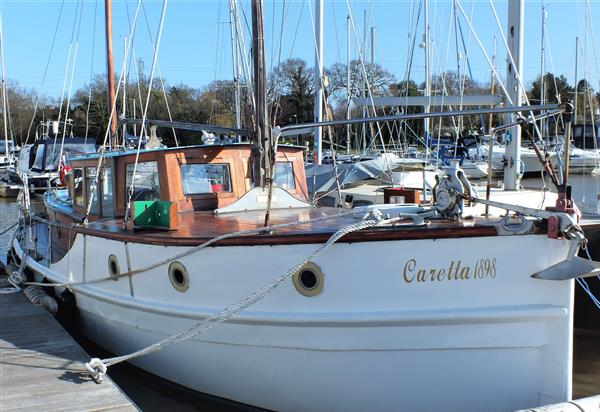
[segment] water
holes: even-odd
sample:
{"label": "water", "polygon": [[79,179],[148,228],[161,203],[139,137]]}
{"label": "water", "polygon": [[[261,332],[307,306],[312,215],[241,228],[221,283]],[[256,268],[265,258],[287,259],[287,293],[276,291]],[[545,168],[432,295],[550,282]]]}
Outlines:
{"label": "water", "polygon": [[[18,206],[14,199],[8,199],[0,198],[0,234],[6,230],[13,224],[16,222],[18,215]],[[7,254],[9,249],[9,245],[14,231],[10,230],[7,232],[0,236],[0,261],[6,262]]]}
{"label": "water", "polygon": [[[147,373],[128,364],[120,364],[109,368],[109,374],[137,406],[144,411],[170,410],[174,412],[203,411],[209,410],[227,412],[249,411],[257,409],[209,396],[196,393]],[[575,334],[574,359],[573,397],[578,398],[600,394],[600,331],[577,330]],[[587,213],[599,212],[598,197],[600,190],[600,177],[592,176],[575,176],[570,180],[574,185],[574,196],[581,210]],[[94,356],[104,357],[110,355],[77,333],[77,323],[75,318],[62,315],[59,319],[86,351]],[[17,213],[17,205],[13,199],[0,199],[0,233],[16,221]],[[5,261],[12,235],[12,231],[0,236],[0,260]],[[527,179],[523,185],[530,188],[538,188],[543,186],[539,179]],[[585,295],[579,294],[578,299],[588,299]],[[598,318],[600,323],[600,309],[598,309]]]}

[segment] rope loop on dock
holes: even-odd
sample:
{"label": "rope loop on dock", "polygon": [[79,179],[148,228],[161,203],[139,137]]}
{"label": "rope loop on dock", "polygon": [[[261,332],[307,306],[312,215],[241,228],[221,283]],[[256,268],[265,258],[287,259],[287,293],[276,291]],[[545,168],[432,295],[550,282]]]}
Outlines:
{"label": "rope loop on dock", "polygon": [[198,335],[202,334],[229,320],[241,312],[269,295],[272,291],[294,275],[307,263],[327,249],[341,238],[350,233],[371,227],[392,224],[399,222],[403,218],[399,217],[388,219],[383,219],[380,210],[373,209],[359,222],[344,226],[332,235],[326,242],[284,273],[274,279],[268,284],[256,290],[242,299],[225,308],[204,320],[196,323],[190,327],[180,332],[144,348],[129,354],[100,360],[94,357],[86,366],[96,380],[101,379],[108,367],[128,360],[155,352],[175,344],[191,340]]}
{"label": "rope loop on dock", "polygon": [[97,358],[92,358],[89,362],[85,363],[85,367],[89,370],[91,376],[96,382],[101,383],[103,379],[103,377],[107,372],[107,367],[101,359]]}

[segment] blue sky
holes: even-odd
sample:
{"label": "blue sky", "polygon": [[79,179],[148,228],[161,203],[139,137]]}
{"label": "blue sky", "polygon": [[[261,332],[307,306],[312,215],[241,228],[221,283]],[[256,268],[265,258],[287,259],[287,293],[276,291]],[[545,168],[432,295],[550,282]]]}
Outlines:
{"label": "blue sky", "polygon": [[[169,84],[185,83],[200,88],[215,79],[230,79],[232,72],[228,0],[169,0],[159,55],[160,70]],[[2,0],[5,47],[6,76],[23,86],[38,89],[48,96],[59,97],[63,86],[70,44],[78,1],[65,0],[46,81],[42,88],[42,77],[48,60],[62,0]],[[420,0],[375,0],[367,1],[325,0],[325,65],[346,60],[346,16],[350,14],[354,22],[352,37],[352,57],[356,58],[363,36],[364,16],[366,11],[368,27],[375,26],[375,60],[401,80],[404,76],[409,48],[409,34],[417,32],[420,40],[424,28],[413,25]],[[547,42],[546,55],[546,70],[565,75],[572,84],[574,76],[575,37],[579,35],[581,44],[579,78],[586,76],[599,91],[600,38],[589,26],[589,21],[600,25],[600,1],[545,1]],[[269,65],[277,62],[281,50],[281,58],[300,57],[313,64],[314,54],[313,17],[315,9],[314,0],[265,0],[265,46]],[[105,71],[104,42],[104,1],[84,0],[79,34],[72,37],[78,41],[73,90],[89,81],[90,71],[101,73]],[[451,17],[452,3],[448,0],[429,0],[431,36],[433,45],[432,73],[456,69],[455,36]],[[472,19],[475,31],[489,55],[493,54],[495,35],[498,65],[502,67],[506,59],[506,52],[488,0],[459,0],[460,5]],[[541,19],[542,0],[530,0],[525,5],[525,77],[528,83],[540,73]],[[152,49],[148,32],[156,37],[162,1],[143,0],[148,20],[143,13],[139,17],[134,44],[135,55],[145,60],[145,72],[149,73],[152,60]],[[116,71],[121,68],[124,38],[129,32],[127,8],[131,19],[138,0],[113,0],[113,42]],[[462,28],[474,77],[482,81],[489,81],[490,68],[463,18]],[[412,77],[419,82],[423,80],[423,49],[415,48]],[[502,30],[506,31],[507,1],[494,0]],[[249,1],[240,1],[241,8],[249,12]],[[464,52],[460,64],[466,66]]]}

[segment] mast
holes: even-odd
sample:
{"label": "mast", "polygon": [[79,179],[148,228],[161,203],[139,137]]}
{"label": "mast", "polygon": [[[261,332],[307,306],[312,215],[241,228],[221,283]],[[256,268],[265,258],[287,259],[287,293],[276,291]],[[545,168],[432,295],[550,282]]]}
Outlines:
{"label": "mast", "polygon": [[[125,118],[126,116],[127,99],[126,90],[127,83],[127,78],[125,70],[127,65],[124,63],[123,72],[122,95],[122,117]],[[124,37],[124,48],[123,55],[124,61],[127,59],[127,37]],[[126,124],[123,124],[122,133],[123,145],[125,145],[126,133]]]}
{"label": "mast", "polygon": [[579,39],[580,38],[576,37],[575,42],[575,77],[574,84],[575,88],[574,99],[574,107],[573,124],[576,125],[577,123],[577,119],[578,109],[577,105],[578,95],[578,55],[579,43]]}
{"label": "mast", "polygon": [[[540,104],[543,105],[545,104],[546,94],[545,71],[545,25],[546,15],[545,6],[542,1],[542,11],[541,34],[541,45],[540,68]],[[541,119],[540,122],[542,137],[544,137],[545,129],[545,119]],[[546,144],[548,145],[549,135],[546,133]]]}
{"label": "mast", "polygon": [[[522,92],[517,75],[523,78],[523,54],[524,0],[511,0],[508,6],[508,44],[509,48],[508,52],[512,55],[516,67],[512,67],[509,57],[507,68],[507,90],[510,96],[514,106],[520,106],[522,101]],[[505,154],[507,160],[504,171],[504,184],[506,190],[518,190],[520,182],[520,174],[519,176],[520,162],[521,130],[520,126],[514,126],[508,130],[510,140],[507,144]],[[511,124],[515,119],[514,114],[509,121]]]}
{"label": "mast", "polygon": [[[350,55],[351,51],[350,32],[350,15],[347,15],[347,25],[346,29],[347,41],[346,49],[347,53],[347,68],[346,75],[347,95],[347,99],[346,118],[350,120],[350,104],[351,96],[350,83],[351,79],[350,72]],[[349,123],[346,127],[346,154],[350,154],[351,138],[351,133],[350,126]]]}
{"label": "mast", "polygon": [[256,115],[256,134],[253,141],[252,156],[253,181],[255,187],[266,187],[271,176],[271,161],[272,153],[271,130],[269,126],[266,98],[266,83],[262,10],[262,0],[252,0],[251,4],[252,20],[252,32],[253,38],[252,42],[253,60],[255,101]]}
{"label": "mast", "polygon": [[[425,82],[425,86],[424,97],[430,97],[431,92],[429,66],[429,28],[428,5],[428,1],[424,0],[424,46]],[[429,118],[425,117],[423,120],[423,124],[425,137],[425,141],[428,142],[429,134]],[[424,113],[429,113],[430,109],[429,104],[424,105]]]}
{"label": "mast", "polygon": [[240,75],[239,70],[237,32],[236,14],[234,8],[233,0],[230,0],[230,29],[231,33],[233,76],[234,88],[235,106],[236,128],[241,129],[241,116],[240,109],[241,105],[240,86]]}
{"label": "mast", "polygon": [[110,136],[111,146],[114,145],[113,140],[116,134],[117,128],[116,110],[112,110],[115,100],[114,69],[112,39],[112,0],[105,0],[105,20],[106,42],[107,63],[108,101],[108,114],[110,117]]}
{"label": "mast", "polygon": [[[323,28],[323,0],[316,0],[316,14],[315,35],[316,43],[315,66],[316,75],[315,80],[314,119],[315,123],[322,122],[323,112]],[[314,163],[320,165],[322,162],[322,128],[319,127],[315,128],[313,133],[314,139],[314,145],[313,149],[314,155]]]}
{"label": "mast", "polygon": [[3,121],[4,131],[5,153],[9,160],[9,165],[11,162],[11,154],[9,153],[8,134],[8,127],[7,123],[8,119],[7,107],[8,105],[6,93],[5,65],[4,62],[4,48],[3,25],[3,17],[0,12],[0,57],[1,71],[2,79],[1,77],[2,93],[2,103]]}

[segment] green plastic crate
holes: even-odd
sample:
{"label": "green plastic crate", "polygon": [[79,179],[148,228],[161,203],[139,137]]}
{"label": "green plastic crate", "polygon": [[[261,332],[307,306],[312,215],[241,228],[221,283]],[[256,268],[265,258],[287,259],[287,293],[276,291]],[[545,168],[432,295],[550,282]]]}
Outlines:
{"label": "green plastic crate", "polygon": [[133,201],[133,222],[134,228],[159,228],[169,230],[170,228],[170,216],[171,202],[167,201]]}

